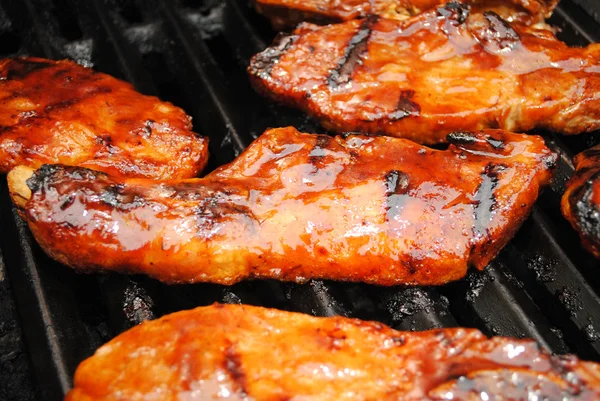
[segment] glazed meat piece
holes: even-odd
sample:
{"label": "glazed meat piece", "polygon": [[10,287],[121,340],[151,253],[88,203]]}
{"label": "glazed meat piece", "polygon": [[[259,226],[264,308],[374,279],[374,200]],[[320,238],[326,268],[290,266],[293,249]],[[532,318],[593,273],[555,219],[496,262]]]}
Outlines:
{"label": "glazed meat piece", "polygon": [[470,264],[482,270],[510,239],[531,210],[541,187],[549,181],[556,157],[538,136],[517,135],[495,130],[477,133],[455,133],[448,137],[453,144],[445,151],[429,149],[403,139],[354,135],[334,137],[300,133],[291,127],[267,131],[233,162],[198,180],[160,181],[113,178],[91,170],[47,165],[35,172],[26,168],[13,169],[8,178],[13,199],[21,208],[34,235],[45,251],[57,260],[80,271],[114,271],[146,274],[168,283],[211,282],[230,285],[247,277],[302,282],[312,278],[359,281],[383,285],[407,284],[438,285],[463,277]]}
{"label": "glazed meat piece", "polygon": [[566,189],[561,202],[562,213],[580,235],[584,247],[594,254],[598,258],[600,258],[600,146],[596,146],[581,153],[575,157],[574,161],[576,169],[574,176],[567,183]]}
{"label": "glazed meat piece", "polygon": [[160,179],[192,178],[202,170],[208,157],[207,140],[192,132],[191,119],[179,108],[155,98],[137,93],[130,84],[69,61],[55,61],[33,58],[0,59],[0,173],[6,173],[19,164],[36,168],[48,162],[88,167],[114,175]]}
{"label": "glazed meat piece", "polygon": [[307,112],[329,129],[341,132],[353,131],[374,133],[408,138],[420,143],[431,144],[445,141],[446,134],[458,130],[476,130],[486,128],[500,128],[517,132],[543,128],[567,134],[574,134],[600,129],[600,45],[595,44],[585,48],[569,48],[547,30],[538,30],[518,24],[511,25],[493,13],[469,14],[469,9],[454,2],[445,7],[404,22],[373,17],[323,27],[307,24],[301,25],[292,35],[280,37],[273,46],[252,58],[249,72],[254,86],[268,97]]}
{"label": "glazed meat piece", "polygon": [[[255,6],[258,12],[268,17],[275,29],[282,29],[294,26],[301,22],[328,23],[346,21],[364,17],[374,14],[390,19],[403,20],[446,4],[445,0],[255,0]],[[531,24],[542,22],[551,15],[559,0],[465,0],[461,2],[470,5],[474,12],[494,11],[504,19]]]}
{"label": "glazed meat piece", "polygon": [[96,354],[82,363],[76,371],[74,389],[66,396],[66,401],[151,400],[303,400],[307,401],[356,400],[407,401],[440,400],[594,400],[600,398],[600,364],[580,361],[574,356],[550,356],[533,341],[498,337],[488,339],[477,330],[460,328],[415,332],[399,332],[379,323],[339,317],[324,318],[251,306],[217,304],[169,315],[152,322],[146,322],[120,335],[99,349]]}

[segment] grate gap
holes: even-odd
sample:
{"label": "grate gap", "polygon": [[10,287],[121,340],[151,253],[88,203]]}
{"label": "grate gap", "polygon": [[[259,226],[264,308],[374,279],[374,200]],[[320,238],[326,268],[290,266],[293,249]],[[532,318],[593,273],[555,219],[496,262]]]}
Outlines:
{"label": "grate gap", "polygon": [[20,38],[17,34],[12,31],[5,31],[0,34],[0,56],[4,57],[12,55],[18,52],[20,48],[21,44]]}
{"label": "grate gap", "polygon": [[140,24],[144,22],[144,18],[142,14],[137,6],[134,1],[130,0],[123,1],[119,1],[118,8],[119,13],[121,16],[128,24],[133,25]]}
{"label": "grate gap", "polygon": [[53,14],[57,19],[60,32],[64,38],[70,41],[78,40],[83,38],[83,33],[77,19],[72,7],[67,0],[54,0],[52,11]]}

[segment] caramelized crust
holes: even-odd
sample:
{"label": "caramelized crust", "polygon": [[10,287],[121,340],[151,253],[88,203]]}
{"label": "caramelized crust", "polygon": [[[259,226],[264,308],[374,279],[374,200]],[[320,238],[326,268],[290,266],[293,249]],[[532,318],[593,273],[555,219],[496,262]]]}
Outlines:
{"label": "caramelized crust", "polygon": [[339,132],[353,131],[375,133],[408,138],[420,143],[431,144],[445,141],[446,134],[453,131],[498,128],[519,132],[542,128],[568,134],[592,131],[600,127],[600,45],[595,44],[584,48],[569,48],[547,30],[538,30],[516,23],[511,25],[493,13],[470,15],[467,7],[450,2],[447,7],[401,22],[374,17],[321,27],[303,23],[291,36],[282,36],[270,47],[252,58],[249,68],[250,77],[257,90],[273,99],[308,112],[327,128]]}
{"label": "caramelized crust", "polygon": [[[390,19],[403,20],[446,4],[446,0],[255,0],[255,6],[258,12],[269,18],[274,28],[278,30],[294,26],[301,22],[324,23],[341,22],[361,18],[374,14]],[[507,21],[518,21],[529,24],[540,23],[551,15],[559,0],[463,0],[462,3],[470,5],[474,12],[494,11]]]}
{"label": "caramelized crust", "polygon": [[224,166],[202,179],[171,181],[114,178],[91,170],[48,165],[25,176],[16,169],[8,178],[16,205],[29,196],[18,191],[24,179],[32,192],[22,209],[34,235],[45,251],[62,263],[82,271],[110,270],[128,273],[143,273],[168,283],[201,282],[232,284],[248,277],[302,282],[312,278],[359,281],[383,285],[408,284],[436,285],[462,278],[470,264],[482,270],[510,239],[531,210],[540,188],[548,182],[556,159],[539,136],[518,135],[494,130],[477,133],[462,132],[450,135],[451,145],[447,151],[433,150],[403,139],[354,135],[333,137],[300,133],[291,127],[267,131],[230,165]]}
{"label": "caramelized crust", "polygon": [[596,146],[577,155],[574,160],[576,170],[574,175],[567,183],[566,189],[561,202],[562,212],[566,218],[580,235],[584,247],[594,254],[598,258],[600,258],[600,146]]}
{"label": "caramelized crust", "polygon": [[120,335],[99,349],[96,354],[82,363],[76,371],[74,388],[64,401],[221,400],[239,401],[244,400],[265,401],[294,400],[315,401],[350,400],[406,401],[443,400],[465,401],[486,400],[597,400],[600,396],[600,365],[589,362],[583,362],[572,356],[550,356],[533,341],[498,337],[488,339],[477,330],[460,328],[415,332],[399,332],[379,323],[339,317],[323,318],[251,306],[216,304],[169,315],[152,322],[146,322]]}
{"label": "caramelized crust", "polygon": [[37,168],[46,163],[56,163],[88,167],[114,175],[160,179],[194,177],[202,170],[208,157],[207,140],[192,132],[191,119],[179,108],[155,98],[137,93],[130,84],[81,66],[71,61],[54,61],[34,58],[0,59],[0,173],[6,173],[19,164]]}

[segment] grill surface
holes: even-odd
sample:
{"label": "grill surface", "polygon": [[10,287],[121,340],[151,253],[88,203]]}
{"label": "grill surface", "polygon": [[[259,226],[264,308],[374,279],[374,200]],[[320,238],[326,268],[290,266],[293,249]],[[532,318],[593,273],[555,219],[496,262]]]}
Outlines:
{"label": "grill surface", "polygon": [[[381,288],[367,285],[316,281],[301,285],[264,281],[245,282],[228,288],[207,284],[167,286],[143,277],[81,276],[45,257],[10,204],[4,177],[0,178],[0,274],[3,256],[35,378],[39,385],[38,399],[60,400],[71,386],[72,374],[80,361],[91,355],[98,346],[134,324],[171,312],[214,302],[247,303],[326,316],[336,314],[381,321],[401,330],[422,330],[437,327],[465,326],[478,328],[486,334],[533,338],[553,353],[573,352],[586,359],[600,361],[600,275],[594,273],[600,263],[580,247],[579,240],[558,209],[565,182],[574,170],[570,156],[600,141],[597,133],[576,137],[546,136],[549,146],[562,154],[553,184],[542,194],[530,219],[485,272],[471,272],[465,280],[439,288]],[[250,56],[268,45],[274,35],[265,20],[255,14],[244,0],[217,1],[67,0],[0,1],[0,56],[29,55],[58,59],[67,57],[133,83],[142,93],[157,95],[182,107],[194,117],[194,130],[210,138],[211,160],[208,171],[231,160],[267,127],[293,125],[310,133],[324,130],[299,113],[265,101],[250,89],[245,71]],[[600,4],[589,0],[563,0],[551,21],[563,30],[558,36],[572,46],[600,40]]]}

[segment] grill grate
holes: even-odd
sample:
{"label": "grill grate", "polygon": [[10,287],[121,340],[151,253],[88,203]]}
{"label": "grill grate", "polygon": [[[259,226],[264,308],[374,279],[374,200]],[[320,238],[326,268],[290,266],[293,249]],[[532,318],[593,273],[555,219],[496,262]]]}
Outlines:
{"label": "grill grate", "polygon": [[[574,172],[570,156],[598,142],[598,134],[566,138],[547,135],[548,145],[562,154],[554,184],[543,193],[530,219],[484,273],[471,272],[465,280],[438,288],[381,288],[359,284],[313,281],[305,285],[264,281],[244,282],[229,288],[208,284],[167,286],[143,277],[80,276],[46,257],[31,237],[29,231],[10,204],[4,176],[0,180],[0,243],[35,375],[38,380],[42,399],[59,401],[69,388],[76,365],[104,342],[142,320],[213,302],[246,303],[327,316],[336,314],[381,321],[401,330],[419,330],[460,325],[479,328],[487,334],[534,338],[553,353],[575,352],[583,358],[600,361],[600,277],[594,273],[600,263],[580,247],[578,238],[560,213],[559,204],[566,179]],[[300,113],[265,101],[251,90],[244,70],[250,56],[265,47],[274,35],[265,21],[254,13],[244,0],[215,1],[121,0],[24,0],[20,2],[0,1],[0,56],[31,55],[58,59],[69,57],[132,83],[143,93],[157,95],[182,107],[194,117],[195,130],[211,139],[209,170],[230,161],[267,127],[292,125],[309,132],[324,131]],[[573,46],[600,40],[600,23],[593,18],[591,1],[577,0],[588,12],[569,0],[563,0],[551,21],[562,29],[559,37]]]}

